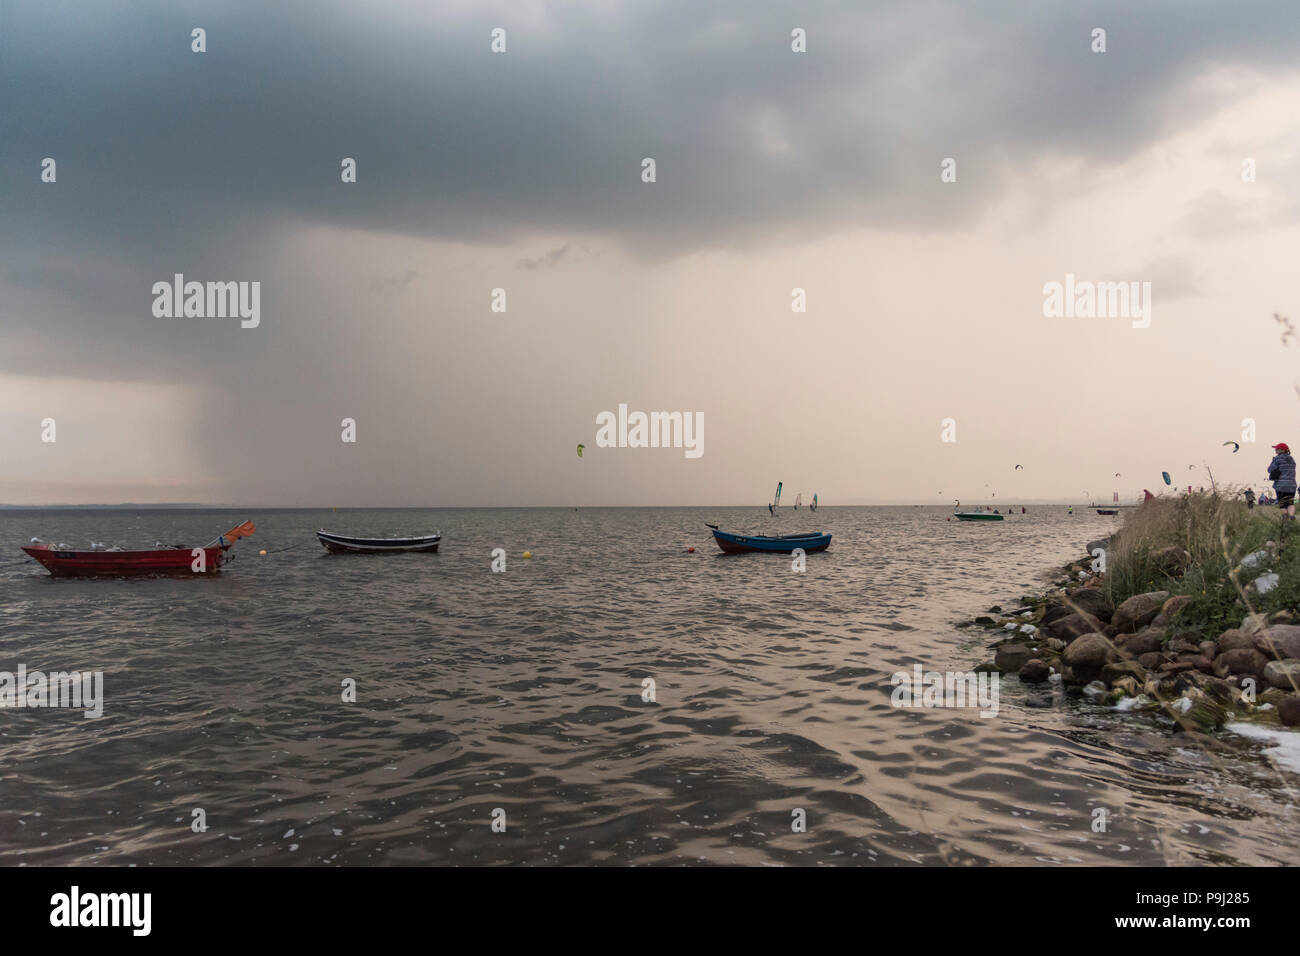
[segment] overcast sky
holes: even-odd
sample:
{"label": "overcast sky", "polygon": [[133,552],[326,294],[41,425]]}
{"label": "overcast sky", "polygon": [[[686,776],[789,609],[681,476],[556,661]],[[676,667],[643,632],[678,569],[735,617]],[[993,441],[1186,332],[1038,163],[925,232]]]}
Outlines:
{"label": "overcast sky", "polygon": [[[1205,479],[1187,466],[1209,464],[1219,480],[1260,483],[1274,441],[1300,442],[1300,343],[1283,344],[1274,311],[1300,322],[1300,29],[1290,2],[1065,3],[487,2],[4,2],[0,26],[0,502],[188,501],[263,506],[761,504],[777,482],[829,504],[1098,497]],[[1042,287],[1066,277],[1152,283],[1150,327],[1122,318],[1046,318]],[[619,407],[703,414],[705,451],[596,447],[596,415]],[[260,281],[261,319],[155,317],[153,285],[178,273],[193,281]],[[1250,417],[1259,440],[1230,453]],[[341,182],[342,158],[356,158],[357,182]],[[806,289],[807,312],[791,311],[793,288]],[[343,418],[356,420],[356,443],[341,441]],[[493,289],[506,290],[506,312],[490,311]],[[191,51],[193,28],[206,30],[206,52]],[[643,158],[655,159],[657,181],[642,182]],[[946,157],[956,159],[956,182],[940,181]],[[956,442],[941,441],[943,419],[956,420]],[[806,30],[807,52],[790,49],[795,28]],[[45,157],[56,160],[56,182],[41,181]],[[505,53],[491,51],[493,28],[505,30]],[[42,441],[44,419],[55,419],[57,441]]]}

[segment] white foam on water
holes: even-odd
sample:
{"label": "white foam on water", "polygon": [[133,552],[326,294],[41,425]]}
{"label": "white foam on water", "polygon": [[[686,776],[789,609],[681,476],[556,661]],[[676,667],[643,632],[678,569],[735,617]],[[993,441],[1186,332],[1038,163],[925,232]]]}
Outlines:
{"label": "white foam on water", "polygon": [[1140,706],[1145,706],[1152,703],[1152,699],[1144,695],[1140,695],[1136,697],[1125,697],[1119,700],[1115,705],[1115,709],[1119,711],[1128,711]]}
{"label": "white foam on water", "polygon": [[1226,724],[1225,729],[1244,737],[1274,743],[1266,751],[1276,764],[1295,773],[1300,773],[1300,733],[1270,728],[1242,722]]}

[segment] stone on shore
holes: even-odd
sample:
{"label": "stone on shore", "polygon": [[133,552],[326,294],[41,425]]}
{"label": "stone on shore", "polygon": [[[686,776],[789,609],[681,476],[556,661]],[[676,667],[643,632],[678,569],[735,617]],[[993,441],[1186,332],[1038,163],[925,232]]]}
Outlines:
{"label": "stone on shore", "polygon": [[1280,722],[1286,726],[1295,726],[1300,725],[1300,697],[1290,696],[1279,703],[1278,708]]}
{"label": "stone on shore", "polygon": [[1105,664],[1101,670],[1101,679],[1112,686],[1124,678],[1131,678],[1136,682],[1136,686],[1140,686],[1145,682],[1146,676],[1145,670],[1138,662],[1131,660],[1123,660]]}
{"label": "stone on shore", "polygon": [[1265,667],[1269,661],[1263,654],[1253,648],[1247,649],[1243,648],[1230,650],[1220,654],[1213,662],[1214,672],[1220,676],[1241,675],[1251,676],[1262,682]]}
{"label": "stone on shore", "polygon": [[1270,561],[1270,553],[1266,550],[1260,550],[1251,553],[1242,558],[1239,564],[1239,569],[1251,569],[1265,565]]}
{"label": "stone on shore", "polygon": [[1092,615],[1073,613],[1067,616],[1043,625],[1042,632],[1046,637],[1059,639],[1070,643],[1082,635],[1102,631],[1104,627],[1101,621]]}
{"label": "stone on shore", "polygon": [[1240,626],[1240,630],[1244,631],[1249,634],[1253,634],[1265,627],[1268,622],[1265,615],[1261,613],[1248,614]]}
{"label": "stone on shore", "polygon": [[1163,647],[1159,632],[1148,629],[1135,634],[1121,636],[1117,636],[1116,643],[1126,655],[1137,657],[1149,653],[1162,651]]}
{"label": "stone on shore", "polygon": [[1285,690],[1297,690],[1300,686],[1300,660],[1292,659],[1271,661],[1264,667],[1263,676],[1265,681],[1273,687]]}
{"label": "stone on shore", "polygon": [[1035,656],[1029,647],[1023,644],[1008,644],[997,649],[994,662],[998,669],[1003,673],[1017,672],[1030,660]]}
{"label": "stone on shore", "polygon": [[1019,672],[1019,677],[1022,682],[1031,683],[1040,683],[1048,680],[1051,672],[1050,666],[1043,660],[1036,658],[1032,658],[1023,665]]}
{"label": "stone on shore", "polygon": [[1155,591],[1133,596],[1121,603],[1112,616],[1111,624],[1116,628],[1117,633],[1129,633],[1134,632],[1151,623],[1159,613],[1164,603],[1169,597],[1168,591]]}
{"label": "stone on shore", "polygon": [[1140,654],[1136,659],[1139,664],[1144,668],[1149,670],[1157,668],[1166,660],[1165,655],[1157,651],[1153,651]]}
{"label": "stone on shore", "polygon": [[1067,682],[1074,684],[1086,684],[1097,679],[1100,675],[1104,666],[1116,660],[1118,655],[1109,638],[1099,633],[1088,633],[1077,638],[1066,647],[1062,654],[1063,673]]}
{"label": "stone on shore", "polygon": [[[1043,626],[1062,619],[1069,616],[1075,612],[1070,608],[1062,604],[1056,603],[1051,603],[1045,610],[1039,623]],[[1054,602],[1060,600],[1059,598],[1053,598]]]}
{"label": "stone on shore", "polygon": [[1102,592],[1095,588],[1075,588],[1067,590],[1066,594],[1059,600],[1074,613],[1080,613],[1090,615],[1105,623],[1109,623],[1114,612],[1114,608],[1111,603]]}
{"label": "stone on shore", "polygon": [[1082,690],[1083,695],[1092,700],[1100,700],[1105,698],[1108,694],[1108,689],[1106,684],[1099,680],[1093,680],[1085,685]]}
{"label": "stone on shore", "polygon": [[1276,573],[1269,573],[1258,577],[1251,583],[1258,594],[1265,594],[1277,587],[1280,581],[1280,576]]}
{"label": "stone on shore", "polygon": [[1271,659],[1300,659],[1300,625],[1288,624],[1273,624],[1260,630],[1253,635],[1253,647]]}
{"label": "stone on shore", "polygon": [[1135,698],[1139,696],[1141,686],[1135,678],[1131,677],[1123,677],[1116,680],[1112,683],[1112,689],[1120,695]]}
{"label": "stone on shore", "polygon": [[1256,644],[1253,636],[1240,629],[1230,629],[1222,633],[1218,639],[1217,646],[1219,653],[1224,653],[1236,650],[1256,650]]}

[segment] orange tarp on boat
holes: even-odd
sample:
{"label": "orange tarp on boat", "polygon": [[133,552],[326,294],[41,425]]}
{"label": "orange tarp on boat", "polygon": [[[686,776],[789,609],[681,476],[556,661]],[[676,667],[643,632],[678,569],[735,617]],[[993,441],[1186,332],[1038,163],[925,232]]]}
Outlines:
{"label": "orange tarp on boat", "polygon": [[240,538],[252,535],[256,530],[254,524],[250,521],[245,521],[244,523],[228,531],[218,539],[222,547],[232,544]]}

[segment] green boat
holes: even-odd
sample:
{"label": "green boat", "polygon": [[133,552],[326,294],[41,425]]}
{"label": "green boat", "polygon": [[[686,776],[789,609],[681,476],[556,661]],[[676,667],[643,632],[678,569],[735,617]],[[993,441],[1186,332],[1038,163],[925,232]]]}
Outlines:
{"label": "green boat", "polygon": [[977,510],[970,512],[962,512],[958,510],[960,506],[959,500],[954,509],[954,517],[961,521],[1000,521],[1004,520],[1004,515],[1000,513],[992,511],[985,511],[982,506],[977,506]]}

